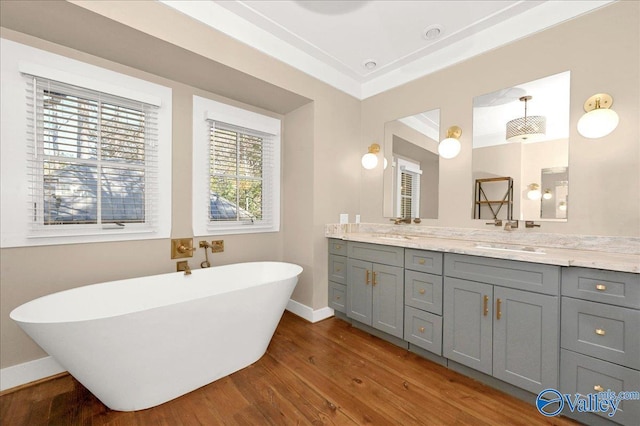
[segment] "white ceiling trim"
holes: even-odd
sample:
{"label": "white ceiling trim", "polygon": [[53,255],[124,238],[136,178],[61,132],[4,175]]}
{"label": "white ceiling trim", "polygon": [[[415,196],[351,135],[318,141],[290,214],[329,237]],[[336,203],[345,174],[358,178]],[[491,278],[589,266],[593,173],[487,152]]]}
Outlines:
{"label": "white ceiling trim", "polygon": [[588,0],[586,1],[548,1],[543,4],[486,29],[474,35],[472,40],[464,39],[398,69],[389,72],[363,84],[361,90],[362,100],[452,65],[545,29],[608,4],[616,0],[604,0],[598,1]]}
{"label": "white ceiling trim", "polygon": [[194,1],[160,0],[158,1],[229,36],[285,63],[342,91],[361,100],[370,97],[470,58],[545,29],[608,4],[616,0],[547,1],[542,4],[473,35],[472,39],[461,40],[422,58],[418,59],[366,82],[361,82],[262,29],[212,1]]}
{"label": "white ceiling trim", "polygon": [[344,74],[320,60],[278,38],[225,8],[211,1],[165,0],[158,0],[162,3],[227,35],[264,53],[275,58],[356,98],[361,99],[361,83],[355,79]]}

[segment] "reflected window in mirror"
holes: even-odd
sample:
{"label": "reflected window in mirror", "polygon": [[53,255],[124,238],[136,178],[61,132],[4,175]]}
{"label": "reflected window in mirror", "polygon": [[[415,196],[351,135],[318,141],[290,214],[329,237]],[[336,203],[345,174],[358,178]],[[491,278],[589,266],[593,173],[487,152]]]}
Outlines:
{"label": "reflected window in mirror", "polygon": [[383,216],[388,217],[417,218],[438,219],[439,157],[437,153],[439,136],[439,119],[440,113],[437,109],[395,120],[385,123],[384,158],[391,166],[384,169],[383,186]]}
{"label": "reflected window in mirror", "polygon": [[[566,221],[568,197],[568,145],[569,123],[570,73],[568,71],[475,97],[473,103],[473,145],[472,158],[473,186],[477,187],[478,181],[495,178],[512,179],[514,189],[511,204],[514,220],[533,220]],[[557,187],[544,184],[545,170],[564,170],[563,178],[557,177],[563,184]],[[478,216],[478,199],[473,199],[474,218],[484,218],[491,215],[489,209],[496,206],[489,203],[480,207],[487,212],[482,216]],[[562,206],[555,196],[554,213],[550,210],[552,205],[549,196],[558,192],[564,198]],[[501,201],[503,192],[500,187],[497,194],[489,194],[487,198],[497,197],[496,202]],[[540,197],[531,197],[531,189],[534,185],[540,192]]]}

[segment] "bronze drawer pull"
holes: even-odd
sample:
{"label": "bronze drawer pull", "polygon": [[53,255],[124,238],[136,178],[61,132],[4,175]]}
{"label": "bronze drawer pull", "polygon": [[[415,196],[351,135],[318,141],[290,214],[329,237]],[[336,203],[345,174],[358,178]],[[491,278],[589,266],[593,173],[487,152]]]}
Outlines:
{"label": "bronze drawer pull", "polygon": [[334,247],[336,250],[340,250],[342,247],[343,246],[339,244],[335,244]]}
{"label": "bronze drawer pull", "polygon": [[377,272],[373,272],[373,278],[372,282],[373,286],[377,285],[377,280],[376,282],[377,276]]}
{"label": "bronze drawer pull", "polygon": [[606,333],[604,329],[596,329],[595,332],[597,335],[604,336]]}
{"label": "bronze drawer pull", "polygon": [[487,316],[488,314],[488,304],[489,296],[485,295],[483,298],[483,316]]}
{"label": "bronze drawer pull", "polygon": [[501,319],[502,314],[501,309],[501,305],[502,301],[499,297],[497,300],[497,306],[496,319]]}
{"label": "bronze drawer pull", "polygon": [[419,259],[418,263],[421,265],[424,265],[425,263],[425,259]]}
{"label": "bronze drawer pull", "polygon": [[425,329],[425,327],[420,327],[419,330],[420,333],[424,333]]}
{"label": "bronze drawer pull", "polygon": [[419,294],[424,295],[425,293],[425,289],[420,289],[419,292]]}
{"label": "bronze drawer pull", "polygon": [[365,283],[366,285],[370,284],[370,272],[367,268],[366,273],[366,283]]}
{"label": "bronze drawer pull", "polygon": [[596,284],[595,288],[597,289],[595,290],[602,291],[606,291],[607,288],[606,285],[602,284]]}
{"label": "bronze drawer pull", "polygon": [[340,272],[341,270],[340,266],[339,268],[338,266],[336,269],[336,272]]}

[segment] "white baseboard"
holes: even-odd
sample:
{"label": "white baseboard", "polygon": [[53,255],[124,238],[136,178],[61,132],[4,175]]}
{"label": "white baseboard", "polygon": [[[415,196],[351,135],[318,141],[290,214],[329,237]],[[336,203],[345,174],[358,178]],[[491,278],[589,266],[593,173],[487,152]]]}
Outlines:
{"label": "white baseboard", "polygon": [[323,308],[316,310],[314,310],[310,307],[290,299],[285,309],[297,315],[310,322],[314,323],[330,317],[334,315],[334,310],[328,307]]}
{"label": "white baseboard", "polygon": [[67,371],[62,367],[51,357],[47,356],[39,359],[9,367],[0,369],[0,391],[2,391],[58,374]]}
{"label": "white baseboard", "polygon": [[[51,356],[42,358],[2,369],[0,369],[0,391],[6,390],[61,373],[66,371]],[[308,321],[314,323],[330,317],[334,315],[334,310],[328,307],[316,310],[312,308],[293,300],[289,300],[286,309]]]}

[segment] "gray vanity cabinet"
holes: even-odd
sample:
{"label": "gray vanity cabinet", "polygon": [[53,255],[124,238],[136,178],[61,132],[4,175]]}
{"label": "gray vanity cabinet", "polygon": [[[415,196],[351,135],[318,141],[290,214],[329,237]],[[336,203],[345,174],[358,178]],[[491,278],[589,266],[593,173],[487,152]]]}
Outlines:
{"label": "gray vanity cabinet", "polygon": [[444,283],[443,328],[443,356],[457,362],[487,374],[492,375],[492,331],[493,285],[445,277]]}
{"label": "gray vanity cabinet", "polygon": [[347,280],[347,249],[346,245],[343,241],[335,239],[329,239],[328,272],[329,277],[328,290],[328,303],[330,307],[339,312],[346,313],[346,304],[347,292],[346,288]]}
{"label": "gray vanity cabinet", "polygon": [[[399,338],[403,338],[403,330],[404,274],[403,263],[404,249],[400,248],[372,244],[348,242],[347,277],[347,316],[362,323]],[[371,261],[376,260],[387,264]]]}
{"label": "gray vanity cabinet", "polygon": [[[562,270],[561,380],[559,390],[563,393],[587,395],[609,390],[616,392],[640,390],[640,274],[575,267],[569,267]],[[607,413],[596,414],[624,425],[637,425],[640,417],[640,401],[622,401],[614,417],[609,417]]]}
{"label": "gray vanity cabinet", "polygon": [[[557,295],[541,294],[542,290],[548,293],[558,292],[560,272],[558,267],[514,261],[450,254],[445,254],[445,269],[443,315],[443,356],[457,362],[534,393],[538,393],[546,388],[558,386],[558,350],[559,304]],[[526,291],[521,289],[529,288],[533,291]]]}
{"label": "gray vanity cabinet", "polygon": [[442,268],[443,253],[413,249],[405,249],[405,298],[404,339],[412,345],[431,352],[439,356],[442,355],[442,291],[443,287]]}

